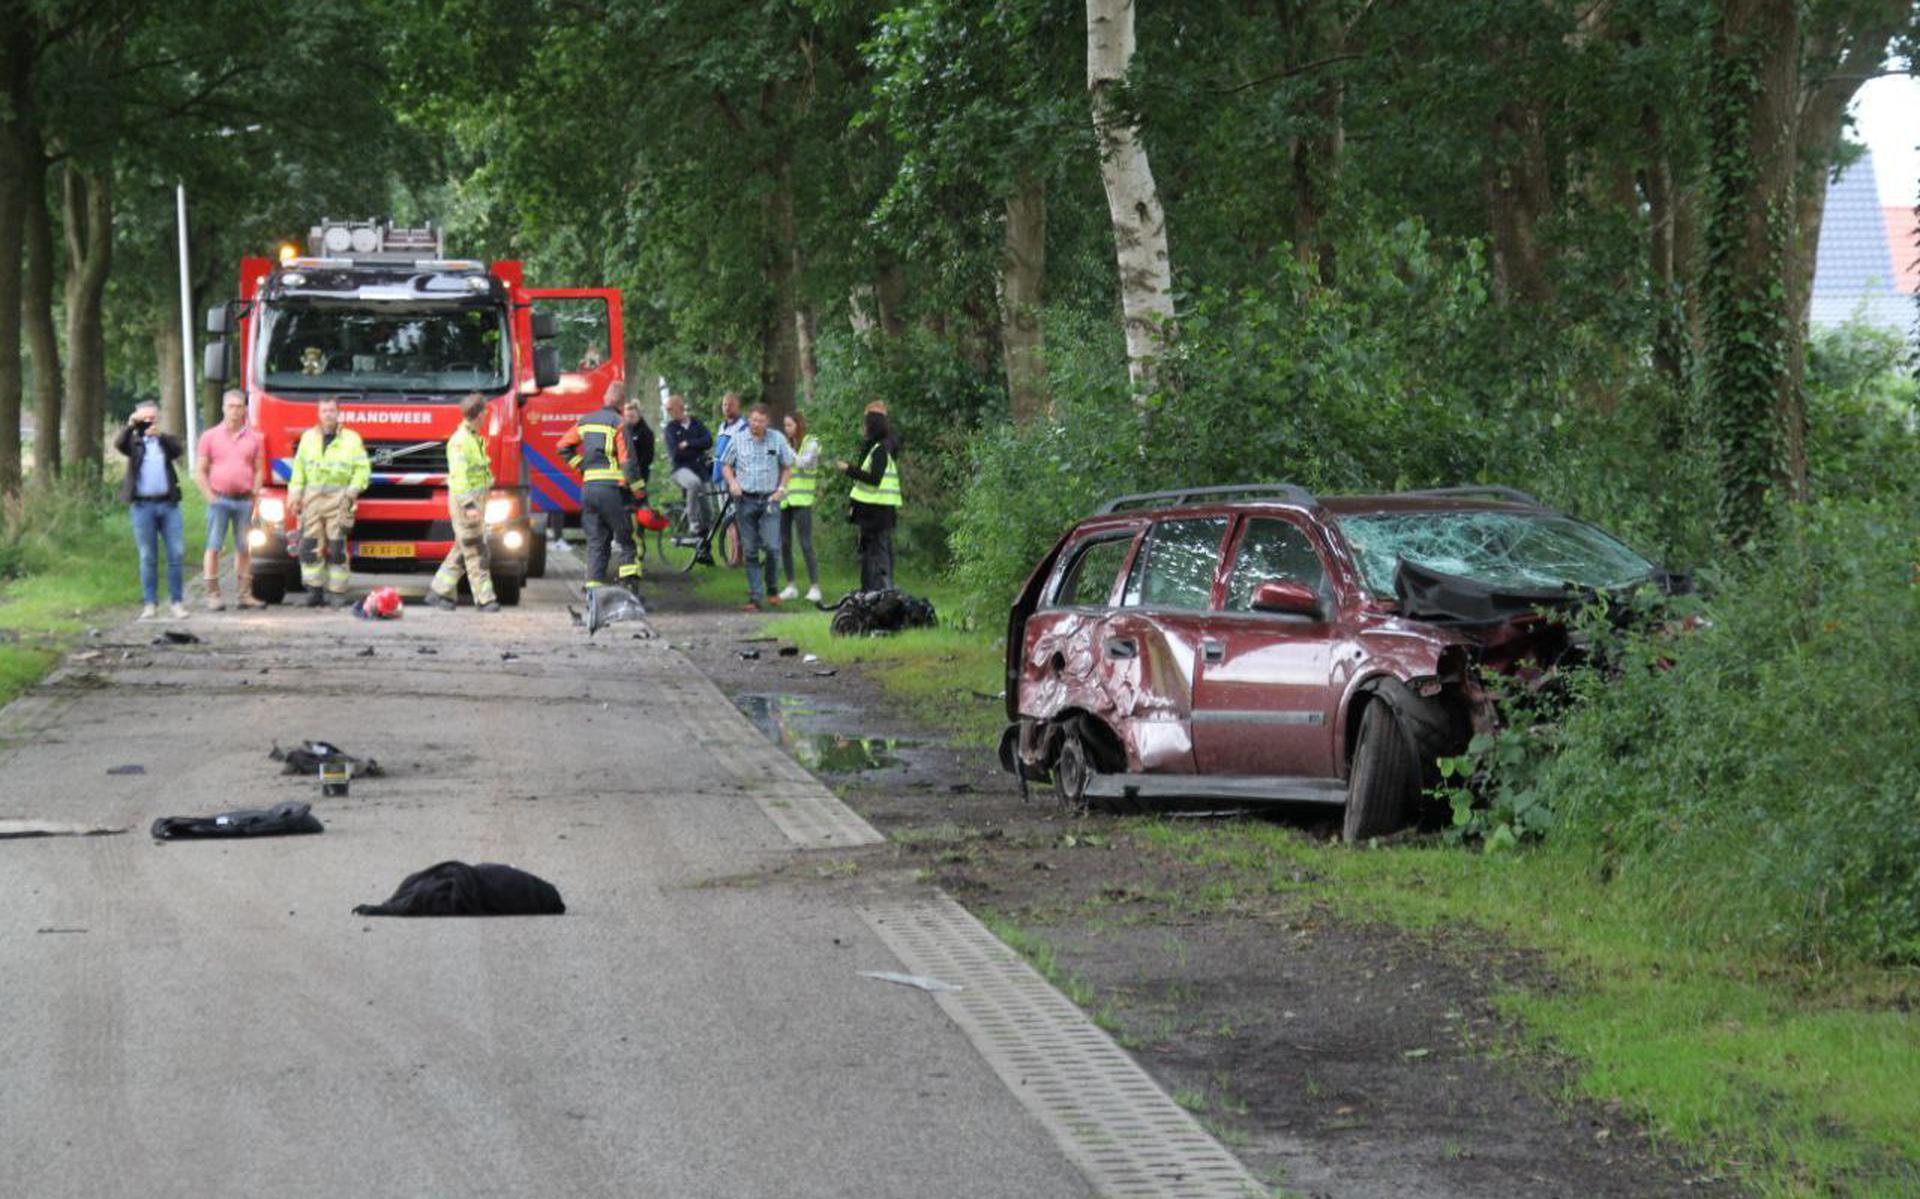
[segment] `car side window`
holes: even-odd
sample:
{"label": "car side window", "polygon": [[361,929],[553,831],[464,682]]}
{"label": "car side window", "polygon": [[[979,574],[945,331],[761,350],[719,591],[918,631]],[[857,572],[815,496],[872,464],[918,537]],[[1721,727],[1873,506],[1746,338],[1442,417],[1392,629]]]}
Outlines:
{"label": "car side window", "polygon": [[1222,542],[1229,522],[1225,516],[1166,520],[1154,526],[1130,573],[1122,605],[1193,610],[1207,610]]}
{"label": "car side window", "polygon": [[1104,607],[1109,603],[1113,586],[1135,537],[1130,530],[1126,535],[1098,539],[1079,546],[1052,599],[1053,606],[1085,606]]}
{"label": "car side window", "polygon": [[1301,583],[1319,594],[1325,595],[1326,572],[1318,554],[1305,532],[1288,521],[1272,518],[1252,518],[1247,523],[1229,576],[1224,607],[1226,611],[1243,612],[1250,610],[1253,591],[1262,582],[1280,580]]}

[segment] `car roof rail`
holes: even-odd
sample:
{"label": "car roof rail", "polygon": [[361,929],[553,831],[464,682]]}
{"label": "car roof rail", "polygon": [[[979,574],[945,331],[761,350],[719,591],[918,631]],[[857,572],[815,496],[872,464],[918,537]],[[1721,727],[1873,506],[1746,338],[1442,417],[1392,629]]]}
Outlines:
{"label": "car roof rail", "polygon": [[1406,491],[1397,494],[1406,496],[1443,497],[1489,496],[1538,507],[1543,506],[1539,500],[1531,494],[1506,485],[1491,484],[1487,485],[1467,485]]}
{"label": "car roof rail", "polygon": [[1103,515],[1126,509],[1175,506],[1192,502],[1221,501],[1242,498],[1274,498],[1303,506],[1317,506],[1317,498],[1303,487],[1287,483],[1243,484],[1198,487],[1125,495],[1107,500],[1096,509],[1095,515]]}

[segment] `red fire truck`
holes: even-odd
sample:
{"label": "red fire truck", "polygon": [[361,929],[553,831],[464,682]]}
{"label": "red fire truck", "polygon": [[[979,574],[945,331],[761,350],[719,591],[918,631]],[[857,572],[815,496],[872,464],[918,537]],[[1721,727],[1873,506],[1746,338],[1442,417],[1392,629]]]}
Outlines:
{"label": "red fire truck", "polygon": [[218,383],[233,379],[248,395],[251,422],[263,435],[272,470],[251,531],[255,594],[271,604],[300,586],[298,561],[289,555],[286,487],[299,437],[316,422],[316,402],[325,395],[340,401],[343,422],[360,434],[372,460],[371,481],[358,506],[349,552],[355,573],[434,569],[450,547],[445,443],[457,425],[460,398],[477,391],[490,399],[482,431],[498,485],[485,506],[496,591],[502,604],[517,604],[524,580],[544,572],[545,542],[534,530],[528,463],[522,454],[530,412],[598,405],[598,392],[575,370],[571,388],[561,366],[558,319],[532,309],[542,292],[524,287],[520,262],[447,259],[436,227],[403,228],[386,222],[325,220],[310,231],[306,257],[283,248],[281,260],[242,259],[238,301],[208,311],[205,374]]}

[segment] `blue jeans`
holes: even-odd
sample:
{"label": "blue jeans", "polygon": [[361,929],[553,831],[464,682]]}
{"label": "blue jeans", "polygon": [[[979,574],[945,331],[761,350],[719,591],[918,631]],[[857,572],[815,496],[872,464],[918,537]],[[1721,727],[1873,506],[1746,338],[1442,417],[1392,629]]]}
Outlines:
{"label": "blue jeans", "polygon": [[209,502],[207,511],[206,548],[217,553],[224,547],[230,529],[236,553],[245,548],[245,541],[252,514],[252,501],[246,498],[230,499],[217,497]]}
{"label": "blue jeans", "polygon": [[157,605],[157,556],[163,539],[167,563],[167,579],[171,600],[176,603],[184,602],[182,563],[184,548],[183,522],[179,503],[161,500],[135,500],[130,509],[131,521],[139,557],[139,567],[144,604]]}
{"label": "blue jeans", "polygon": [[[735,501],[741,547],[745,563],[750,600],[758,604],[766,597],[763,579],[769,583],[778,583],[777,563],[780,544],[780,511],[778,505],[765,496],[743,495]],[[764,575],[760,556],[764,554]]]}

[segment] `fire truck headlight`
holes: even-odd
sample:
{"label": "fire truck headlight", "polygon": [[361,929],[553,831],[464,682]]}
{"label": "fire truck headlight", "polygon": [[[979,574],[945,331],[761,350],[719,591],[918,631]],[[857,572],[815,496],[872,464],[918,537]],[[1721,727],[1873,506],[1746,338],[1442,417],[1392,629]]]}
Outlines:
{"label": "fire truck headlight", "polygon": [[248,532],[247,543],[250,550],[256,550],[264,548],[268,539],[265,529],[255,527]]}
{"label": "fire truck headlight", "polygon": [[260,520],[265,524],[278,525],[285,520],[285,501],[279,497],[262,497],[258,503],[258,512]]}
{"label": "fire truck headlight", "polygon": [[483,511],[483,523],[490,526],[504,523],[513,516],[514,502],[511,497],[502,496],[488,498]]}
{"label": "fire truck headlight", "polygon": [[509,530],[502,539],[504,547],[510,551],[518,551],[524,543],[524,535],[518,530]]}

